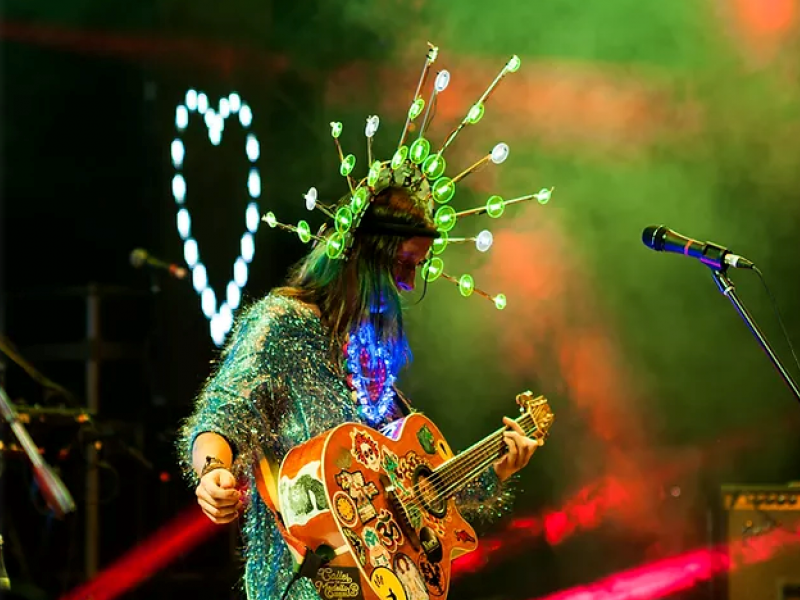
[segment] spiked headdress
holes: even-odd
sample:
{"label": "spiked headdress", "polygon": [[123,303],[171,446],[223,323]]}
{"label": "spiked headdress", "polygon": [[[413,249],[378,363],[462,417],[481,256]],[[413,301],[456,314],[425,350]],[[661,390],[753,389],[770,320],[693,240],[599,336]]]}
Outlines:
{"label": "spiked headdress", "polygon": [[[344,126],[338,122],[331,123],[331,134],[340,160],[340,174],[347,179],[349,193],[342,202],[330,206],[319,202],[316,188],[312,187],[304,196],[307,209],[320,211],[333,221],[332,227],[325,225],[315,236],[306,220],[300,220],[296,226],[280,223],[271,211],[262,218],[270,226],[295,232],[303,242],[315,241],[324,244],[328,258],[347,260],[356,232],[409,236],[425,236],[434,238],[431,253],[422,270],[422,276],[428,283],[441,278],[457,285],[462,295],[466,297],[475,293],[492,301],[499,310],[506,306],[506,297],[502,294],[491,295],[475,286],[472,276],[465,274],[457,278],[445,272],[441,255],[450,243],[474,242],[479,251],[487,251],[492,244],[492,235],[487,229],[472,237],[451,237],[450,233],[459,221],[466,217],[484,215],[498,219],[509,205],[535,199],[541,204],[547,204],[553,189],[542,189],[537,193],[506,200],[497,195],[490,196],[484,206],[458,211],[449,204],[455,193],[457,184],[470,174],[489,163],[500,164],[509,156],[509,146],[500,142],[489,152],[465,170],[452,177],[444,175],[447,167],[444,154],[464,127],[478,123],[484,115],[485,105],[498,84],[505,76],[518,70],[522,61],[516,55],[511,57],[494,80],[457,126],[451,131],[439,149],[434,151],[425,134],[431,123],[438,95],[448,87],[451,75],[447,70],[438,71],[427,103],[421,95],[432,66],[438,55],[438,48],[429,44],[426,60],[395,152],[390,161],[374,160],[372,146],[380,121],[378,116],[367,117],[366,127],[368,174],[359,181],[352,176],[356,161],[354,154],[344,154],[339,139]],[[407,190],[431,217],[432,226],[413,226],[395,219],[374,216],[368,209],[374,199],[388,187],[399,187]],[[421,121],[416,128],[416,139],[409,143],[410,126],[421,117]]]}

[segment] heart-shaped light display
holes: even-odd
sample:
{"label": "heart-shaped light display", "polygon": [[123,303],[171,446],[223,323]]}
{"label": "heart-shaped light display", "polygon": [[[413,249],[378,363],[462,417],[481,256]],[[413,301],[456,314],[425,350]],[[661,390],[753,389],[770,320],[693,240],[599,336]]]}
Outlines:
{"label": "heart-shaped light display", "polygon": [[[188,90],[184,104],[177,105],[175,117],[176,136],[171,145],[171,158],[175,171],[172,181],[172,192],[177,208],[177,229],[184,245],[184,258],[192,273],[193,285],[200,298],[203,313],[209,320],[211,338],[217,346],[221,346],[233,324],[233,311],[237,309],[241,300],[241,291],[248,279],[248,265],[252,261],[255,251],[254,235],[258,229],[260,218],[260,211],[257,201],[261,192],[261,179],[256,163],[260,154],[260,147],[257,137],[250,129],[253,117],[251,108],[235,93],[221,99],[217,109],[211,108],[206,94],[195,90]],[[247,205],[245,213],[245,231],[240,240],[241,251],[233,266],[233,276],[227,285],[223,301],[218,304],[216,293],[209,285],[206,268],[201,261],[198,243],[192,235],[190,211],[186,204],[187,185],[183,172],[185,147],[181,137],[187,126],[192,112],[203,117],[211,143],[216,146],[220,144],[226,121],[229,117],[236,117],[246,132],[245,154],[251,166],[246,183],[251,202]]]}

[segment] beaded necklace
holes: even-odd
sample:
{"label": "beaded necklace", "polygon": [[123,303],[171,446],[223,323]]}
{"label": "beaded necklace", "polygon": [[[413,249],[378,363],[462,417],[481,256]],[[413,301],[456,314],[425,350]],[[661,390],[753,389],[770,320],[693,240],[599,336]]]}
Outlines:
{"label": "beaded necklace", "polygon": [[348,385],[354,390],[359,407],[359,413],[370,425],[375,426],[384,422],[394,407],[394,384],[396,380],[396,371],[391,351],[378,340],[374,327],[369,322],[350,335],[344,351],[348,374],[347,379]]}

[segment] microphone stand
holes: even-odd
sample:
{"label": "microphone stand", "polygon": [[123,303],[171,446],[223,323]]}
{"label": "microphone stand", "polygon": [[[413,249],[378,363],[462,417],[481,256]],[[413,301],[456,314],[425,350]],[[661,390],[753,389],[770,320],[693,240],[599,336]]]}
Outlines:
{"label": "microphone stand", "polygon": [[33,468],[34,476],[48,505],[58,518],[62,518],[67,514],[74,511],[76,507],[73,499],[69,491],[59,477],[47,464],[40,455],[36,446],[25,428],[20,421],[11,401],[4,389],[0,386],[0,415],[8,423],[26,454]]}
{"label": "microphone stand", "polygon": [[786,370],[773,350],[751,315],[747,309],[737,296],[734,285],[727,275],[725,266],[721,269],[716,269],[712,268],[712,274],[719,290],[722,294],[728,298],[742,319],[750,330],[777,370],[791,390],[796,399],[800,402],[800,391],[797,385]]}

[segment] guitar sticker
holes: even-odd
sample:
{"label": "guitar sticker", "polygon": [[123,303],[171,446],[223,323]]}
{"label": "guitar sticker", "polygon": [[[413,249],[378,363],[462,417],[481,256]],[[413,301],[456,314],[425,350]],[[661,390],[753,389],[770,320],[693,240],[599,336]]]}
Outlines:
{"label": "guitar sticker", "polygon": [[324,485],[319,476],[320,468],[320,461],[314,461],[302,467],[294,478],[290,479],[285,476],[281,478],[278,491],[280,504],[285,522],[286,528],[296,525],[305,525],[312,519],[330,510],[327,500]]}
{"label": "guitar sticker", "polygon": [[417,438],[422,448],[427,454],[432,455],[436,454],[436,451],[434,443],[434,437],[427,425],[423,425],[417,432]]}
{"label": "guitar sticker", "polygon": [[342,526],[350,528],[357,525],[359,516],[355,502],[349,495],[342,491],[337,491],[333,496],[333,504],[334,510],[340,521]]}
{"label": "guitar sticker", "polygon": [[456,540],[463,543],[475,543],[476,539],[468,532],[464,530],[455,530],[454,533]]}
{"label": "guitar sticker", "polygon": [[353,473],[344,470],[334,476],[337,483],[355,502],[357,512],[362,522],[365,523],[371,520],[376,516],[376,512],[371,500],[380,493],[373,482],[366,483],[362,471],[357,471]]}
{"label": "guitar sticker", "polygon": [[341,448],[338,455],[334,461],[335,465],[341,469],[351,469],[353,459],[350,451],[345,448]]}
{"label": "guitar sticker", "polygon": [[436,596],[440,596],[444,594],[446,590],[446,583],[444,573],[440,565],[429,561],[424,553],[421,553],[419,559],[419,569],[431,593]]}
{"label": "guitar sticker", "polygon": [[429,561],[436,563],[440,562],[443,557],[443,549],[440,541],[435,532],[430,527],[424,526],[419,533],[419,537],[423,550]]}
{"label": "guitar sticker", "polygon": [[402,457],[399,459],[399,463],[396,472],[397,476],[402,479],[411,479],[412,476],[416,468],[420,465],[428,465],[427,461],[420,458],[413,450],[408,452]]}
{"label": "guitar sticker", "polygon": [[370,562],[373,567],[389,567],[391,563],[391,556],[388,550],[384,547],[376,530],[372,527],[366,525],[361,532],[366,545]]}
{"label": "guitar sticker", "polygon": [[[445,537],[446,533],[446,527],[443,520],[427,512],[426,517],[427,522],[440,537]],[[452,520],[451,518],[448,520]]]}
{"label": "guitar sticker", "polygon": [[373,471],[378,472],[380,468],[380,459],[379,448],[377,443],[370,434],[364,431],[358,430],[351,432],[352,446],[352,454],[356,461]]}
{"label": "guitar sticker", "polygon": [[312,578],[313,583],[316,590],[322,600],[340,600],[345,598],[350,599],[363,600],[363,593],[361,587],[361,581],[358,569],[354,567],[335,567],[327,566],[319,569]]}
{"label": "guitar sticker", "polygon": [[417,566],[410,557],[402,553],[398,553],[395,557],[394,562],[394,570],[396,575],[403,587],[409,600],[429,600],[430,596],[424,579]]}
{"label": "guitar sticker", "polygon": [[399,418],[383,426],[379,431],[385,436],[391,439],[396,441],[399,439],[400,431],[405,420],[405,418]]}
{"label": "guitar sticker", "polygon": [[409,495],[409,493],[403,485],[402,478],[397,476],[397,471],[399,464],[397,455],[384,446],[382,449],[382,467],[387,474],[396,490],[401,494],[405,496]]}
{"label": "guitar sticker", "polygon": [[367,561],[366,551],[363,540],[351,529],[343,529],[343,533],[349,542],[361,565],[366,567]]}
{"label": "guitar sticker", "polygon": [[398,547],[402,546],[404,539],[401,529],[395,520],[391,512],[385,509],[381,509],[376,522],[375,527],[381,542],[390,552],[394,552]]}
{"label": "guitar sticker", "polygon": [[388,600],[408,600],[402,585],[394,573],[389,568],[381,567],[374,570],[371,575],[371,583],[377,592],[379,597]]}

